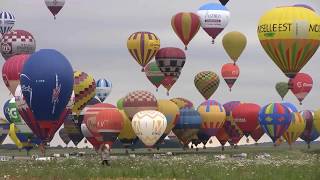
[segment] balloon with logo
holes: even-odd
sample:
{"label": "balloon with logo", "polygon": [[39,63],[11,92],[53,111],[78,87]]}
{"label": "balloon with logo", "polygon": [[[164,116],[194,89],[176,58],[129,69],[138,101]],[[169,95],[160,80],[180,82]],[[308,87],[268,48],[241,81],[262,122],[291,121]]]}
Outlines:
{"label": "balloon with logo", "polygon": [[132,120],[132,127],[134,131],[139,138],[146,146],[150,147],[154,145],[162,135],[164,132],[167,126],[167,122],[166,118],[161,112],[153,110],[144,110],[146,111],[141,111],[135,114]]}
{"label": "balloon with logo", "polygon": [[256,126],[256,129],[250,134],[252,138],[255,142],[257,144],[259,140],[260,138],[261,140],[261,138],[264,134],[264,132],[260,125],[259,124],[257,128]]}
{"label": "balloon with logo", "polygon": [[16,20],[14,15],[10,12],[6,11],[0,11],[0,34],[2,34],[2,35],[10,31],[11,31],[11,30],[15,24]]}
{"label": "balloon with logo", "polygon": [[128,115],[129,119],[132,119],[135,114],[140,111],[147,110],[157,110],[157,100],[155,96],[151,93],[147,91],[139,90],[128,93],[124,98],[123,104],[123,108],[126,114]]}
{"label": "balloon with logo", "polygon": [[178,36],[185,46],[185,50],[187,50],[187,47],[190,42],[197,33],[199,31],[200,25],[200,20],[198,15],[191,12],[180,12],[173,16],[171,20],[171,25],[173,29],[177,36]]}
{"label": "balloon with logo", "polygon": [[132,127],[130,119],[128,117],[123,110],[120,110],[120,112],[123,118],[123,127],[118,136],[119,141],[121,142],[126,149],[133,146],[136,141],[137,136],[136,135]]}
{"label": "balloon with logo", "polygon": [[216,135],[217,140],[219,141],[222,147],[222,151],[224,151],[224,147],[227,142],[228,142],[229,138],[228,134],[226,133],[224,128],[221,128]]}
{"label": "balloon with logo", "polygon": [[3,80],[5,84],[9,90],[11,94],[14,94],[17,86],[20,84],[20,75],[24,65],[30,56],[31,55],[25,54],[19,54],[21,55],[16,55],[11,57],[8,59],[7,59],[2,68],[2,74]]}
{"label": "balloon with logo", "polygon": [[320,109],[316,111],[315,111],[314,115],[314,119],[313,123],[318,133],[319,131],[320,133]]}
{"label": "balloon with logo", "polygon": [[29,59],[25,64],[20,77],[21,87],[22,94],[27,106],[18,107],[20,114],[24,114],[23,118],[36,136],[46,143],[51,141],[55,133],[61,126],[68,112],[66,107],[72,94],[73,84],[73,70],[69,62],[64,55],[57,51],[52,49],[42,49],[31,55]]}
{"label": "balloon with logo", "polygon": [[200,18],[200,24],[204,31],[211,37],[212,37],[212,43],[214,43],[215,38],[221,33],[228,24],[230,19],[230,13],[228,9],[224,6],[218,3],[209,3],[200,7],[197,13]]}
{"label": "balloon with logo", "polygon": [[173,102],[178,106],[179,109],[187,108],[191,108],[194,109],[194,106],[192,102],[191,101],[184,98],[179,97],[177,98],[173,98],[169,100]]}
{"label": "balloon with logo", "polygon": [[24,54],[31,54],[35,52],[36,47],[36,43],[34,38],[32,34],[24,30],[13,30],[3,34],[3,35],[0,42],[1,48],[0,50],[3,57],[3,58],[7,60],[9,58],[15,55]]}
{"label": "balloon with logo", "polygon": [[231,59],[234,63],[234,65],[242,53],[246,46],[247,42],[246,36],[242,33],[241,32],[233,31],[234,32],[230,32],[224,35],[222,42],[224,48],[227,53]]}
{"label": "balloon with logo", "polygon": [[60,11],[63,7],[65,3],[65,0],[45,0],[45,3],[47,7],[54,17],[55,20],[56,18],[56,16]]}
{"label": "balloon with logo", "polygon": [[142,67],[142,71],[144,71],[144,67],[151,61],[156,54],[157,52],[160,48],[160,40],[154,33],[148,32],[136,32],[132,34],[128,37],[127,43],[127,47],[131,55]]}
{"label": "balloon with logo", "polygon": [[295,96],[296,96],[300,103],[301,106],[302,104],[302,102],[309,93],[311,90],[313,86],[313,82],[312,77],[305,73],[297,73],[295,77],[292,79],[290,79],[289,84],[292,85],[292,88],[290,89]]}
{"label": "balloon with logo", "polygon": [[241,104],[241,102],[239,101],[231,101],[224,104],[223,105],[224,108],[226,112],[226,120],[223,126],[230,139],[229,138],[229,143],[232,145],[236,145],[240,140],[243,136],[243,132],[241,130],[234,121],[234,120],[231,115],[234,108]]}
{"label": "balloon with logo", "polygon": [[280,82],[276,83],[276,84],[275,88],[278,93],[282,99],[282,101],[288,92],[289,90],[289,84],[286,82]]}
{"label": "balloon with logo", "polygon": [[320,43],[319,16],[315,12],[307,8],[290,6],[280,6],[272,9],[264,14],[260,19],[257,30],[258,35],[261,45],[272,60],[289,79],[294,78],[299,71],[303,68],[316,52]]}
{"label": "balloon with logo", "polygon": [[283,138],[286,140],[290,147],[299,137],[303,132],[305,129],[306,125],[306,121],[299,112],[292,112],[292,120],[288,129],[287,129],[283,135]]}
{"label": "balloon with logo", "polygon": [[308,148],[310,148],[310,146],[311,142],[315,140],[319,137],[320,133],[317,130],[314,125],[314,121],[315,115],[314,117],[314,112],[310,110],[303,110],[305,111],[301,111],[300,113],[306,122],[306,124],[305,128],[303,132],[300,136],[301,139],[305,141],[308,145]]}
{"label": "balloon with logo", "polygon": [[161,71],[156,62],[153,61],[153,62],[148,63],[144,69],[146,75],[149,81],[156,87],[156,91],[158,91],[158,89],[165,77],[163,73]]}
{"label": "balloon with logo", "polygon": [[221,70],[221,74],[228,86],[230,91],[231,91],[231,89],[234,84],[239,76],[240,72],[240,70],[238,66],[238,65],[230,63],[228,63],[223,65]]}
{"label": "balloon with logo", "polygon": [[9,128],[10,124],[6,119],[2,118],[0,118],[0,146],[6,138],[9,132]]}
{"label": "balloon with logo", "polygon": [[104,79],[99,79],[96,83],[96,95],[102,103],[103,101],[104,103],[104,100],[108,97],[111,92],[112,88],[112,82],[110,80]]}
{"label": "balloon with logo", "polygon": [[178,79],[181,73],[181,71],[184,65],[186,60],[186,56],[183,50],[173,47],[164,47],[166,48],[161,48],[156,54],[155,58],[158,66],[165,77],[161,83],[167,90],[167,95],[169,95],[169,92],[171,88],[175,83]]}
{"label": "balloon with logo", "polygon": [[292,115],[290,110],[284,105],[280,103],[271,103],[261,108],[261,109],[259,113],[259,119],[260,125],[266,134],[272,139],[273,143],[277,143],[276,142],[284,133],[288,128],[290,125],[292,119]]}
{"label": "balloon with logo", "polygon": [[204,71],[197,74],[194,79],[194,83],[196,87],[203,97],[207,100],[212,96],[219,86],[220,82],[219,76],[215,73],[211,71]]}
{"label": "balloon with logo", "polygon": [[67,146],[71,140],[66,132],[64,128],[61,128],[59,131],[59,136],[61,139],[66,145]]}

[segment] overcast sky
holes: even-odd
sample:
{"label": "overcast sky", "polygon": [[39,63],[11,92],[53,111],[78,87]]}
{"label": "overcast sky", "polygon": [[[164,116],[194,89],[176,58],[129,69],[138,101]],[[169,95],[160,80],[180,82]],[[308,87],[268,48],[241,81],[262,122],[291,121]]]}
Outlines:
{"label": "overcast sky", "polygon": [[[154,88],[141,71],[141,68],[129,54],[126,46],[126,42],[129,35],[137,31],[147,31],[154,32],[161,40],[161,47],[173,46],[183,48],[182,44],[171,28],[171,17],[178,12],[187,11],[196,12],[201,5],[210,2],[218,2],[218,0],[126,0],[67,0],[65,5],[54,21],[43,0],[0,0],[0,10],[13,12],[17,20],[14,28],[26,30],[32,33],[36,40],[37,49],[50,48],[56,49],[63,53],[70,61],[74,69],[86,72],[93,75],[95,79],[104,78],[110,79],[113,84],[113,90],[106,102],[115,104],[117,100],[131,91],[140,89],[152,91],[158,99],[167,98],[164,88],[160,88],[159,92],[155,92]],[[190,43],[185,66],[178,81],[171,90],[169,98],[176,97],[184,97],[191,100],[197,106],[204,100],[193,84],[194,77],[199,71],[210,70],[220,75],[220,69],[223,64],[231,62],[223,48],[221,41],[224,34],[234,30],[242,32],[247,36],[248,44],[238,62],[241,72],[231,94],[226,84],[222,78],[219,87],[212,98],[222,103],[233,100],[240,100],[246,102],[254,102],[262,106],[280,99],[274,87],[276,82],[288,80],[264,51],[259,42],[256,31],[259,19],[263,13],[277,6],[301,3],[311,5],[316,11],[320,12],[320,0],[230,0],[227,6],[231,13],[231,19],[227,27],[216,39],[216,43],[212,46],[210,37],[201,29],[196,36]],[[319,50],[301,71],[309,73],[313,77],[314,83],[313,89],[304,101],[304,105],[300,106],[294,95],[290,91],[285,100],[292,102],[298,106],[300,110],[307,109],[320,109],[320,83],[320,75],[319,71],[320,63],[320,54]],[[4,83],[0,83],[0,100],[2,104],[11,97]],[[51,144],[63,144],[57,134]],[[262,141],[271,141],[268,137],[264,136]],[[3,66],[4,60],[0,56],[0,62]],[[11,141],[7,138],[6,143]]]}

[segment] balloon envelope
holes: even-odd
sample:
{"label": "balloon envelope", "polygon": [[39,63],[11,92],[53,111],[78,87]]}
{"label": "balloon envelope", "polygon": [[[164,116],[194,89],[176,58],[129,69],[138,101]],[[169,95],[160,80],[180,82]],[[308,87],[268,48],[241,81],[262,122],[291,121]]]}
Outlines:
{"label": "balloon envelope", "polygon": [[231,89],[234,84],[239,76],[240,72],[240,71],[239,67],[235,64],[231,63],[228,63],[223,65],[221,70],[221,74],[231,91]]}
{"label": "balloon envelope", "polygon": [[299,112],[293,112],[292,115],[292,120],[289,127],[285,132],[283,135],[283,137],[287,142],[290,145],[294,143],[299,137],[303,132],[306,126],[306,122],[305,120]]}
{"label": "balloon envelope", "polygon": [[238,59],[242,53],[246,46],[247,42],[246,36],[242,33],[241,32],[233,31],[234,32],[230,32],[224,35],[222,42],[224,48],[227,53],[231,59],[235,63]]}
{"label": "balloon envelope", "polygon": [[65,131],[64,127],[63,129],[62,127],[59,131],[59,136],[63,142],[67,145],[71,140],[68,135]]}
{"label": "balloon envelope", "polygon": [[301,133],[300,138],[306,142],[307,144],[311,144],[310,143],[318,138],[320,134],[316,129],[314,125],[314,112],[309,110],[305,110],[300,112],[302,116],[305,120],[306,121],[306,125],[304,130],[302,134]]}
{"label": "balloon envelope", "polygon": [[96,95],[102,103],[103,101],[104,103],[104,100],[108,97],[111,92],[112,88],[112,82],[108,80],[104,79],[99,79],[96,83]]}
{"label": "balloon envelope", "polygon": [[234,120],[231,115],[234,108],[241,104],[241,102],[239,101],[232,101],[225,103],[223,106],[226,112],[226,120],[223,126],[230,139],[228,141],[232,144],[234,145],[238,143],[243,136],[243,132],[241,130],[234,121]]}
{"label": "balloon envelope", "polygon": [[50,12],[53,14],[54,18],[55,20],[56,18],[56,16],[60,11],[63,7],[65,3],[65,0],[45,0],[45,3]]}
{"label": "balloon envelope", "polygon": [[289,90],[289,86],[287,82],[278,82],[275,87],[276,90],[282,99],[285,97]]}
{"label": "balloon envelope", "polygon": [[0,10],[0,33],[3,34],[7,32],[11,31],[11,30],[13,27],[16,21],[15,17],[12,13],[4,11],[5,12],[1,12]]}
{"label": "balloon envelope", "polygon": [[289,84],[292,85],[292,88],[290,89],[295,96],[296,96],[300,103],[301,104],[302,102],[309,93],[311,90],[313,86],[313,82],[312,77],[305,73],[297,73],[297,75],[292,79],[290,79]]}
{"label": "balloon envelope", "polygon": [[203,97],[207,100],[212,96],[219,86],[220,82],[219,76],[215,73],[211,71],[204,71],[197,74],[194,79],[194,83],[196,87]]}

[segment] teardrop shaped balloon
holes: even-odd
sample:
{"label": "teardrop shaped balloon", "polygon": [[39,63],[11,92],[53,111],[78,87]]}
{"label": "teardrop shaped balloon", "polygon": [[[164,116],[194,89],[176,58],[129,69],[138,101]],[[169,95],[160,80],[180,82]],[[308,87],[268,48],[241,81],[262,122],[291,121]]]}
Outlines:
{"label": "teardrop shaped balloon", "polygon": [[289,86],[287,82],[278,82],[275,87],[276,90],[282,99],[283,100],[286,95],[287,94],[289,90]]}
{"label": "teardrop shaped balloon", "polygon": [[261,139],[261,138],[264,134],[264,132],[260,125],[250,134],[253,140],[257,143],[258,143],[259,139]]}
{"label": "teardrop shaped balloon", "polygon": [[63,142],[67,145],[68,145],[71,140],[68,135],[67,133],[66,133],[64,128],[61,128],[59,131],[59,136]]}
{"label": "teardrop shaped balloon", "polygon": [[285,132],[283,135],[283,137],[287,142],[290,146],[296,141],[303,132],[306,126],[306,122],[305,120],[299,112],[293,112],[292,115],[292,120],[289,127]]}
{"label": "teardrop shaped balloon", "polygon": [[306,122],[306,126],[303,132],[300,136],[301,139],[305,141],[308,145],[308,148],[310,148],[310,143],[318,138],[320,134],[316,129],[314,125],[314,112],[310,110],[303,110],[305,111],[301,111],[300,113],[305,120]]}
{"label": "teardrop shaped balloon", "polygon": [[144,68],[151,60],[155,55],[160,48],[160,40],[154,33],[148,32],[136,32],[132,34],[131,34],[127,42],[127,47],[131,55],[142,67],[143,72]]}
{"label": "teardrop shaped balloon", "polygon": [[231,59],[235,64],[236,62],[242,53],[246,46],[247,42],[246,36],[242,33],[241,32],[233,31],[234,32],[230,32],[224,35],[222,42],[224,48],[227,53]]}
{"label": "teardrop shaped balloon", "polygon": [[104,79],[99,79],[96,83],[96,95],[102,103],[103,102],[104,102],[106,98],[110,95],[112,88],[112,82],[110,80]]}
{"label": "teardrop shaped balloon", "polygon": [[118,136],[119,141],[122,143],[125,148],[128,148],[134,145],[134,143],[137,137],[133,129],[131,124],[131,120],[128,117],[123,110],[120,110],[120,112],[123,118],[123,127]]}
{"label": "teardrop shaped balloon", "polygon": [[173,16],[171,20],[171,25],[173,29],[177,36],[178,36],[185,46],[185,50],[187,50],[187,47],[189,43],[197,33],[199,31],[200,25],[200,20],[198,15],[191,12],[180,12]]}
{"label": "teardrop shaped balloon", "polygon": [[165,77],[164,75],[161,71],[156,62],[149,62],[151,63],[147,64],[144,70],[147,77],[150,82],[157,88],[156,90],[158,90],[158,89],[161,84]]}
{"label": "teardrop shaped balloon", "polygon": [[212,96],[219,86],[220,82],[219,76],[215,73],[211,71],[204,71],[197,74],[194,79],[194,83],[199,92],[201,93],[203,97],[207,100]]}
{"label": "teardrop shaped balloon", "polygon": [[132,127],[136,134],[139,138],[146,146],[150,147],[154,145],[162,135],[166,129],[167,123],[166,117],[161,113],[157,111],[151,110],[147,110],[145,111],[141,111],[135,114],[132,120]]}
{"label": "teardrop shaped balloon", "polygon": [[55,20],[56,18],[56,16],[60,11],[63,7],[65,3],[65,0],[45,0],[45,3],[47,7],[50,11],[54,17]]}
{"label": "teardrop shaped balloon", "polygon": [[319,20],[319,16],[313,11],[304,7],[282,6],[273,9],[265,13],[260,19],[257,31],[260,42],[266,52],[273,61],[288,78],[294,78],[297,73],[303,68],[316,52],[319,46],[320,42]]}
{"label": "teardrop shaped balloon", "polygon": [[240,71],[239,67],[235,64],[229,63],[223,65],[221,70],[221,74],[228,86],[231,92],[231,89],[234,84],[239,76],[240,72]]}
{"label": "teardrop shaped balloon", "polygon": [[0,120],[0,146],[6,138],[8,133],[9,133],[9,128],[10,124],[6,119],[2,118]]}
{"label": "teardrop shaped balloon", "polygon": [[11,31],[11,30],[15,24],[16,20],[14,15],[11,13],[7,11],[3,11],[2,13],[0,10],[0,32],[2,35],[10,31]]}
{"label": "teardrop shaped balloon", "polygon": [[305,73],[297,73],[297,75],[292,79],[290,79],[289,84],[293,87],[290,89],[295,96],[296,96],[300,103],[301,106],[302,102],[312,89],[313,86],[313,82],[312,77]]}

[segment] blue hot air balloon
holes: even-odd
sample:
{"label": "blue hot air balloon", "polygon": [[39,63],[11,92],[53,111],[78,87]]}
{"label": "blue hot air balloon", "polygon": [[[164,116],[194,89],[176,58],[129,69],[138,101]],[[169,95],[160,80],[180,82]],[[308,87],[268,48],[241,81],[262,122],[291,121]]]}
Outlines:
{"label": "blue hot air balloon", "polygon": [[28,107],[27,111],[29,111],[29,117],[24,119],[29,126],[40,139],[45,142],[50,142],[56,132],[62,124],[68,111],[66,107],[73,91],[73,70],[71,65],[64,55],[57,51],[52,49],[42,49],[32,54],[29,59],[25,64],[20,76],[21,90]]}
{"label": "blue hot air balloon", "polygon": [[96,83],[96,95],[102,103],[107,97],[108,97],[111,92],[112,88],[112,84],[111,81],[104,79],[99,79]]}

